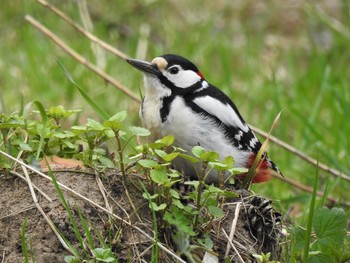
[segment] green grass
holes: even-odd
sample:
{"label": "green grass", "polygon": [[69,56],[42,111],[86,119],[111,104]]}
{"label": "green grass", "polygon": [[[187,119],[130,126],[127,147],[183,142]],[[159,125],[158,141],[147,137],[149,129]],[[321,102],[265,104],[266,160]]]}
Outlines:
{"label": "green grass", "polygon": [[[258,4],[253,0],[240,2],[226,1],[99,1],[89,1],[90,12],[95,29],[94,34],[133,57],[136,56],[137,45],[140,38],[140,27],[146,23],[150,28],[146,58],[150,59],[162,53],[175,53],[183,55],[196,63],[208,81],[224,90],[234,101],[247,121],[260,129],[268,130],[277,114],[284,110],[273,135],[327,164],[346,173],[350,173],[350,164],[348,160],[350,126],[349,122],[350,110],[349,63],[350,59],[349,40],[345,35],[334,30],[312,12],[306,12],[305,6],[295,6],[287,1],[282,4],[278,1],[268,1]],[[67,109],[83,109],[76,123],[84,122],[88,117],[97,118],[97,114],[84,100],[67,78],[58,63],[57,59],[67,68],[77,84],[111,115],[122,110],[127,110],[133,124],[139,125],[138,105],[93,74],[66,54],[24,20],[26,14],[32,15],[63,39],[73,48],[90,60],[96,62],[89,41],[77,33],[64,22],[34,1],[15,0],[3,2],[0,11],[0,98],[2,112],[10,113],[21,108],[22,102],[40,101],[47,108],[61,104]],[[269,154],[287,177],[309,185],[313,184],[316,168],[274,145],[269,144]],[[311,195],[299,191],[286,184],[275,180],[267,184],[254,186],[254,191],[281,201],[281,207],[285,209],[298,202],[302,207]],[[106,53],[105,70],[136,93],[142,85],[142,76],[120,59]],[[350,3],[344,0],[337,5],[324,8],[328,13],[346,26],[350,23],[349,9]],[[56,5],[77,22],[81,23],[76,1],[58,1]],[[341,200],[349,200],[349,183],[339,180],[330,194]],[[319,189],[324,189],[328,176],[320,170]],[[310,5],[314,11],[315,5]]]}

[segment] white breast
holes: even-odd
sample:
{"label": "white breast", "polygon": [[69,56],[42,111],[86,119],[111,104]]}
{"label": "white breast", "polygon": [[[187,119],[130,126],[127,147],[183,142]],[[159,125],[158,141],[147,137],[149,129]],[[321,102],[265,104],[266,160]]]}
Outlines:
{"label": "white breast", "polygon": [[152,135],[151,139],[155,140],[160,138],[161,125],[162,123],[161,121],[160,110],[162,106],[162,98],[171,95],[171,90],[161,84],[158,79],[150,75],[144,75],[145,91],[145,96],[142,105],[142,112],[141,117],[144,128],[145,127],[151,131]]}

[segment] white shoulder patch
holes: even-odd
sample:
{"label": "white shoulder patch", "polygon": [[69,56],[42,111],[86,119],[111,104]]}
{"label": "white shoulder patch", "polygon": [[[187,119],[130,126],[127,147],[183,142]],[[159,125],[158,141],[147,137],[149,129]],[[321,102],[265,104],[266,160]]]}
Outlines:
{"label": "white shoulder patch", "polygon": [[195,103],[205,111],[221,120],[224,124],[229,125],[236,127],[239,127],[242,131],[247,132],[249,131],[249,127],[245,124],[242,123],[238,115],[237,114],[229,104],[224,104],[218,100],[212,97],[208,96],[205,96],[194,99],[194,103]]}
{"label": "white shoulder patch", "polygon": [[202,83],[202,85],[199,89],[195,90],[195,93],[197,93],[207,88],[208,88],[209,85],[207,81],[203,80]]}

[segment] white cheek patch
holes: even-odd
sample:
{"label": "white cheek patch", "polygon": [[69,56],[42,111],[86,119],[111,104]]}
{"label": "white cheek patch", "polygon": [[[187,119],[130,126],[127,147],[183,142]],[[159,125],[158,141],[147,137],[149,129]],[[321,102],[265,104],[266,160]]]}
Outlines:
{"label": "white cheek patch", "polygon": [[189,87],[193,85],[201,80],[201,78],[198,74],[191,70],[183,70],[181,68],[178,74],[171,74],[167,72],[163,72],[164,75],[177,87],[181,88],[185,88]]}
{"label": "white cheek patch", "polygon": [[195,103],[210,114],[216,117],[221,120],[224,124],[236,127],[239,127],[242,131],[247,132],[249,131],[249,127],[241,121],[239,117],[235,111],[233,110],[229,104],[224,104],[218,100],[209,96],[203,96],[205,97],[201,97],[194,99],[194,103]]}

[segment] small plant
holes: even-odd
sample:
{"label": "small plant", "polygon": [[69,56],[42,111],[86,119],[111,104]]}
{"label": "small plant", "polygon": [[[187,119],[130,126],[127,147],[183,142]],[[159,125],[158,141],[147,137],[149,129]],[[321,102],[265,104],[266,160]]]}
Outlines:
{"label": "small plant", "polygon": [[[167,136],[153,143],[143,145],[136,147],[138,154],[130,158],[138,159],[137,163],[148,178],[149,188],[152,192],[149,197],[144,193],[144,197],[149,200],[151,208],[158,213],[160,219],[159,225],[165,229],[170,229],[172,241],[175,243],[180,254],[186,254],[189,258],[190,239],[198,246],[208,250],[212,249],[212,241],[210,241],[209,235],[214,219],[221,218],[224,214],[222,208],[227,198],[232,198],[238,196],[233,192],[224,190],[225,174],[229,173],[232,176],[246,171],[246,169],[234,168],[234,161],[232,157],[227,157],[220,161],[218,153],[206,150],[199,146],[194,147],[191,155],[179,148],[172,146],[174,140],[174,136]],[[173,169],[171,163],[176,158],[184,158],[189,161],[194,165],[200,164],[201,169],[198,172],[198,180],[184,181],[183,176],[177,171]],[[206,184],[206,178],[212,170],[216,170],[220,179],[218,187]],[[183,192],[173,186],[176,184],[182,184],[192,190]],[[234,178],[230,177],[227,181]],[[200,236],[202,238],[194,238]]]}
{"label": "small plant", "polygon": [[269,252],[265,254],[263,253],[259,255],[254,254],[253,256],[257,261],[259,263],[279,263],[279,261],[270,261],[271,254]]}
{"label": "small plant", "polygon": [[301,227],[296,227],[292,233],[292,237],[294,249],[296,252],[294,257],[297,261],[301,261],[302,252],[305,245],[309,247],[307,262],[347,262],[350,258],[350,236],[346,233],[347,222],[347,218],[343,209],[339,208],[334,208],[330,209],[326,207],[321,207],[315,210],[312,226],[312,230],[310,242],[306,240],[307,233],[305,229]]}
{"label": "small plant", "polygon": [[[133,167],[146,177],[143,194],[154,214],[154,223],[157,230],[156,239],[160,238],[159,231],[164,232],[175,246],[179,255],[183,255],[190,260],[194,261],[191,251],[195,248],[211,251],[214,245],[212,231],[215,220],[224,217],[223,206],[228,199],[236,197],[235,193],[224,189],[224,185],[234,182],[234,175],[245,173],[246,169],[235,168],[233,157],[227,157],[221,160],[216,152],[208,151],[199,146],[194,147],[190,154],[173,145],[175,137],[167,136],[155,142],[132,147],[133,154],[127,154],[126,148],[135,137],[149,135],[149,131],[143,128],[125,126],[126,112],[120,112],[102,122],[90,119],[85,124],[65,129],[63,125],[67,118],[78,111],[65,110],[61,105],[49,109],[29,112],[25,115],[14,113],[8,116],[0,114],[0,149],[14,155],[20,154],[28,163],[37,156],[56,155],[67,158],[76,158],[84,161],[87,166],[100,170],[110,168],[119,169],[124,181],[128,179],[128,168]],[[307,262],[345,262],[350,259],[350,238],[346,231],[347,220],[344,210],[337,208],[330,209],[323,207],[310,209],[313,213],[308,230],[298,226],[291,231],[290,262],[300,262],[304,256]],[[86,250],[83,254],[78,253],[76,247],[71,249],[77,253],[64,259],[70,263],[86,261],[91,262],[117,262],[117,258],[101,236],[97,237],[100,242],[97,246],[92,242],[91,233],[85,220],[80,213],[80,221],[87,240],[83,240],[71,210],[70,218],[81,249]],[[199,167],[196,180],[186,179],[172,167],[172,162],[177,158],[183,158],[192,163],[194,167]],[[1,156],[0,161],[1,172],[5,173],[14,167],[12,162]],[[217,186],[206,184],[206,178],[212,170],[218,174],[219,182]],[[271,262],[269,253],[254,255],[258,262]],[[152,259],[158,259],[158,250],[155,242]],[[39,112],[42,119],[32,118]],[[67,211],[70,207],[65,203]],[[24,240],[24,231],[21,238]],[[28,257],[28,251],[24,254]],[[109,147],[104,146],[108,143]]]}

